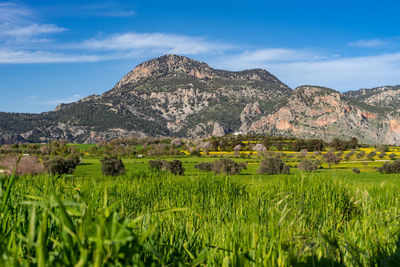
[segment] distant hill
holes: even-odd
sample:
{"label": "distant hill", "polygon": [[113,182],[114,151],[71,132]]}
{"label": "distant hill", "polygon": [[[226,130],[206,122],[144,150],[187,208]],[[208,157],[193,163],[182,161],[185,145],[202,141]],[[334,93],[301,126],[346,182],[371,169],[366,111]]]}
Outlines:
{"label": "distant hill", "polygon": [[343,94],[346,96],[352,98],[360,102],[366,103],[366,104],[386,109],[390,109],[400,111],[400,85],[396,86],[385,86],[369,89],[362,89],[355,91],[350,91]]}
{"label": "distant hill", "polygon": [[293,90],[265,70],[257,69],[234,72],[214,69],[206,64],[182,56],[166,55],[143,63],[127,74],[110,90],[101,95],[93,95],[69,104],[60,104],[54,111],[38,114],[0,113],[0,143],[31,142],[44,142],[56,139],[68,139],[73,142],[92,142],[120,137],[139,136],[203,137],[213,135],[218,136],[233,132],[256,133],[305,137],[316,137],[328,140],[335,137],[348,138],[355,136],[364,142],[383,143],[400,143],[400,116],[397,109],[399,87],[380,87],[389,89],[364,89],[343,94],[331,89],[314,86],[302,86]]}

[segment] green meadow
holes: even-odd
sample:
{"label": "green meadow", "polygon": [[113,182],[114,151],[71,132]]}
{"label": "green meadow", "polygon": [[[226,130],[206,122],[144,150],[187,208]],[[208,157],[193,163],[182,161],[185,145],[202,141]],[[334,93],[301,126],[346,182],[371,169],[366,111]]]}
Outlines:
{"label": "green meadow", "polygon": [[[245,150],[238,153],[221,150],[195,156],[179,147],[166,149],[161,153],[174,151],[174,155],[150,155],[166,145],[131,144],[131,148],[112,143],[105,146],[69,144],[61,145],[56,143],[33,148],[49,155],[37,154],[40,162],[53,158],[74,156],[80,161],[73,174],[53,175],[48,174],[0,176],[0,266],[400,266],[400,219],[399,202],[400,174],[382,174],[376,170],[386,162],[393,162],[400,155],[397,148],[391,147],[387,153],[368,156],[375,148],[360,148],[356,151],[339,151],[340,162],[329,167],[324,152],[267,151],[262,153]],[[195,164],[212,161],[226,157],[237,162],[247,162],[247,168],[236,175],[220,175],[195,169]],[[280,157],[290,168],[290,175],[265,175],[257,172],[264,157]],[[125,167],[125,174],[116,177],[103,175],[101,160],[106,154],[119,154]],[[149,168],[149,160],[180,160],[186,172],[181,176]],[[319,168],[312,172],[301,171],[296,167],[305,159],[318,163]],[[14,155],[27,152],[16,151],[22,147],[15,146]]]}
{"label": "green meadow", "polygon": [[197,162],[214,159],[187,157],[181,159],[186,170],[185,176],[175,176],[167,173],[151,171],[147,166],[149,158],[123,159],[127,171],[125,175],[117,177],[105,177],[101,175],[99,158],[84,158],[84,163],[78,166],[74,175],[54,177],[47,175],[12,177],[3,177],[1,187],[1,251],[3,265],[26,266],[30,265],[47,266],[205,266],[398,266],[400,254],[398,244],[400,233],[399,189],[400,175],[385,175],[372,171],[364,171],[359,174],[352,173],[346,164],[338,165],[333,169],[322,169],[312,173],[305,173],[292,168],[291,175],[256,175],[258,164],[251,164],[239,175],[230,176],[199,172],[193,167]]}

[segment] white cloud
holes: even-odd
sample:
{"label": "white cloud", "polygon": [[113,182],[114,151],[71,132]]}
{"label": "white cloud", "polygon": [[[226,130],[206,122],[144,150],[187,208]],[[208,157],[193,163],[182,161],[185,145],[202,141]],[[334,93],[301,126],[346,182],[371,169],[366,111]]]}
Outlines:
{"label": "white cloud", "polygon": [[226,44],[211,42],[199,37],[192,37],[183,35],[159,33],[125,33],[121,34],[117,34],[104,38],[93,39],[85,41],[76,47],[83,48],[104,51],[104,50],[108,51],[112,50],[117,51],[135,52],[135,51],[155,53],[160,53],[193,54],[221,52],[232,48],[232,46]]}
{"label": "white cloud", "polygon": [[56,53],[40,51],[32,51],[16,50],[0,49],[0,64],[13,64],[17,63],[19,64],[42,63],[61,63],[84,62],[93,62],[110,59],[113,57],[98,55],[76,54]]}
{"label": "white cloud", "polygon": [[27,19],[28,18],[32,16],[32,12],[28,9],[15,3],[5,2],[4,3],[0,3],[0,23],[9,23],[16,24],[25,23]]}
{"label": "white cloud", "polygon": [[134,16],[138,13],[132,9],[132,4],[128,2],[129,3],[107,2],[101,2],[89,4],[83,4],[87,1],[82,1],[83,3],[79,5],[63,4],[62,5],[52,4],[51,6],[43,7],[42,10],[47,14],[56,15],[54,16],[61,17],[117,17],[121,18]]}
{"label": "white cloud", "polygon": [[373,48],[385,46],[389,43],[388,42],[383,40],[377,39],[372,39],[370,40],[360,40],[355,42],[349,43],[350,46],[359,47],[369,48]]}
{"label": "white cloud", "polygon": [[299,50],[283,48],[270,48],[266,49],[262,49],[251,51],[248,50],[244,52],[239,54],[229,55],[224,55],[223,58],[219,59],[221,64],[226,68],[238,70],[252,68],[259,68],[267,64],[287,62],[294,62],[308,60],[316,60],[325,58],[320,54],[319,54],[305,50]]}
{"label": "white cloud", "polygon": [[17,26],[3,25],[0,27],[0,31],[4,34],[11,36],[16,37],[24,36],[27,37],[44,34],[50,34],[63,32],[67,29],[65,28],[56,26],[58,25],[50,24],[30,24],[32,25],[22,26]]}
{"label": "white cloud", "polygon": [[297,53],[293,52],[293,58],[287,57],[280,61],[274,57],[270,57],[263,61],[258,58],[251,60],[243,61],[243,55],[239,55],[235,57],[231,57],[226,60],[220,59],[216,65],[221,68],[235,68],[244,69],[257,67],[266,69],[293,88],[305,84],[319,85],[328,87],[342,91],[363,88],[375,87],[385,85],[391,85],[400,84],[400,53],[396,53],[359,57],[337,58],[336,56],[328,57],[322,56],[318,54],[310,54],[308,59],[297,56],[302,54],[302,50]]}
{"label": "white cloud", "polygon": [[0,44],[3,49],[6,45],[15,49],[17,45],[20,47],[29,45],[33,43],[39,43],[50,39],[47,38],[43,38],[44,35],[50,35],[62,32],[66,30],[66,28],[51,24],[39,24],[34,22],[33,12],[23,6],[12,3],[0,3],[0,24]]}
{"label": "white cloud", "polygon": [[[226,69],[240,70],[252,68],[264,68],[292,87],[307,84],[321,85],[340,90],[356,89],[362,87],[371,87],[390,84],[400,84],[400,53],[395,53],[344,58],[337,55],[329,55],[311,49],[270,48],[248,49],[230,44],[212,41],[205,38],[178,34],[164,33],[141,33],[133,32],[119,33],[101,37],[93,38],[73,43],[65,43],[52,39],[53,35],[64,32],[66,28],[53,24],[41,24],[36,21],[32,10],[20,5],[12,3],[0,3],[0,60],[0,64],[93,62],[116,59],[136,59],[155,56],[168,53],[173,53],[191,56],[195,55],[204,58],[215,67]],[[112,16],[132,16],[135,12],[129,9],[124,9],[118,6],[93,5],[79,7],[81,14],[87,12],[93,15]],[[361,40],[348,44],[354,47],[383,47],[391,44],[391,40],[372,39],[370,40]],[[63,100],[53,100],[53,104]]]}

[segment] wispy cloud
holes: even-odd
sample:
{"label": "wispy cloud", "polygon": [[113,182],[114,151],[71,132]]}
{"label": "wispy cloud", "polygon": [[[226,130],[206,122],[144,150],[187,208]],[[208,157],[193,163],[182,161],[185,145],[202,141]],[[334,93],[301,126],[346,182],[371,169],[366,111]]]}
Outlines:
{"label": "wispy cloud", "polygon": [[[332,56],[315,53],[303,54],[302,49],[296,53],[294,50],[281,60],[274,57],[268,57],[264,60],[250,57],[244,61],[243,59],[246,53],[228,57],[226,62],[222,57],[215,61],[215,65],[220,68],[235,68],[242,69],[258,67],[266,69],[271,72],[293,88],[305,84],[311,84],[324,86],[343,91],[347,90],[380,86],[383,84],[400,84],[400,53],[394,53],[370,56],[338,58],[337,56]],[[302,54],[309,57],[301,57]],[[294,56],[291,59],[290,55]]]}
{"label": "wispy cloud", "polygon": [[104,3],[87,4],[77,5],[52,5],[48,7],[44,7],[43,9],[46,14],[55,15],[58,17],[62,16],[69,17],[79,17],[83,16],[88,17],[111,17],[128,18],[136,15],[138,13],[127,3],[108,2]]}
{"label": "wispy cloud", "polygon": [[57,26],[58,25],[50,24],[33,24],[25,26],[9,25],[5,25],[3,24],[0,28],[0,32],[7,35],[17,37],[22,37],[20,36],[29,37],[45,34],[51,34],[58,33],[62,32],[66,30],[66,28]]}
{"label": "wispy cloud", "polygon": [[33,22],[34,16],[32,11],[25,7],[14,3],[0,3],[0,20],[0,45],[3,49],[7,46],[14,48],[20,48],[35,43],[45,42],[50,40],[42,36],[47,36],[65,31],[67,29],[54,24],[41,24]]}
{"label": "wispy cloud", "polygon": [[359,41],[349,43],[349,45],[355,47],[372,48],[382,47],[388,45],[388,42],[384,40],[378,39],[373,39],[369,40],[357,40]]}
{"label": "wispy cloud", "polygon": [[204,38],[198,37],[192,37],[183,35],[160,33],[122,33],[102,38],[91,39],[77,45],[77,47],[101,51],[122,51],[135,53],[135,51],[157,53],[170,53],[189,54],[212,53],[224,51],[232,48],[231,45],[208,41]]}
{"label": "wispy cloud", "polygon": [[301,50],[282,48],[269,48],[265,49],[247,50],[239,54],[225,55],[221,58],[217,59],[226,67],[233,68],[239,70],[239,69],[254,68],[259,68],[268,64],[276,63],[305,61],[306,60],[320,60],[326,57],[320,54],[306,50]]}
{"label": "wispy cloud", "polygon": [[4,3],[0,3],[0,24],[5,23],[18,24],[25,23],[27,19],[28,18],[32,17],[32,12],[30,9],[15,3],[7,2],[2,2]]}
{"label": "wispy cloud", "polygon": [[44,63],[62,63],[85,62],[95,62],[104,60],[113,59],[114,56],[101,55],[79,54],[70,54],[59,52],[32,51],[18,50],[0,49],[0,64],[21,64]]}
{"label": "wispy cloud", "polygon": [[[172,53],[206,58],[212,66],[226,69],[239,70],[251,68],[263,68],[269,70],[283,81],[293,87],[305,84],[317,84],[341,90],[356,89],[362,87],[371,87],[386,84],[400,84],[400,52],[395,51],[390,53],[374,55],[341,57],[312,49],[297,49],[277,47],[265,48],[261,47],[253,48],[211,40],[200,36],[192,36],[170,33],[153,33],[123,32],[66,43],[56,38],[57,34],[61,34],[68,29],[59,25],[39,23],[29,8],[13,3],[0,3],[0,60],[0,64],[46,63],[91,62],[120,59],[136,59],[157,56],[167,53]],[[75,7],[82,14],[89,14],[101,16],[132,16],[136,13],[130,8],[118,6],[100,4]],[[394,39],[370,39],[349,43],[350,46],[372,48],[382,47],[386,48],[394,43]],[[61,102],[71,102],[79,97],[72,97],[67,99],[60,99],[42,102],[50,105]]]}

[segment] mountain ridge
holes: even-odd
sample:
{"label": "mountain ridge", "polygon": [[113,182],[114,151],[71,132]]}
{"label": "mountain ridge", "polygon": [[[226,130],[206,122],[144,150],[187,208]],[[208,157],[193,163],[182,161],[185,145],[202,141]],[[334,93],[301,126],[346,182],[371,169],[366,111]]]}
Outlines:
{"label": "mountain ridge", "polygon": [[396,105],[400,99],[400,86],[386,87],[382,89],[364,89],[342,93],[326,87],[307,85],[299,86],[293,90],[268,71],[260,69],[245,70],[236,72],[213,69],[208,64],[185,57],[169,54],[141,63],[128,73],[111,89],[100,95],[91,95],[72,103],[58,105],[54,111],[37,114],[0,113],[0,143],[25,142],[44,142],[55,139],[67,139],[73,142],[95,142],[105,139],[133,136],[203,137],[213,135],[221,135],[234,132],[267,134],[330,139],[335,137],[350,138],[354,136],[365,142],[384,143],[400,143],[400,118]]}

